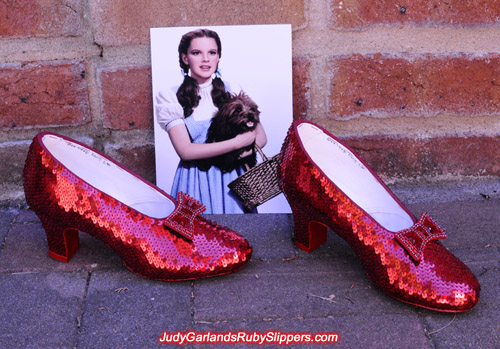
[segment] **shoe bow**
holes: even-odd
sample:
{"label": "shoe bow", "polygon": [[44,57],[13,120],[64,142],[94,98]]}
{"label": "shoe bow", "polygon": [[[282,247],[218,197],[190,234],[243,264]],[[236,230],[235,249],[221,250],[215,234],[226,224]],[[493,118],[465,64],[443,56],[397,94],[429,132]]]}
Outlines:
{"label": "shoe bow", "polygon": [[167,227],[179,233],[190,241],[193,239],[194,229],[194,219],[207,208],[204,205],[193,198],[182,192],[178,192],[178,196],[177,205],[172,213],[164,220],[163,224]]}
{"label": "shoe bow", "polygon": [[421,260],[426,244],[435,239],[446,239],[446,234],[430,217],[426,212],[423,212],[417,222],[412,227],[400,231],[395,234],[396,240],[402,245],[415,261],[419,262]]}

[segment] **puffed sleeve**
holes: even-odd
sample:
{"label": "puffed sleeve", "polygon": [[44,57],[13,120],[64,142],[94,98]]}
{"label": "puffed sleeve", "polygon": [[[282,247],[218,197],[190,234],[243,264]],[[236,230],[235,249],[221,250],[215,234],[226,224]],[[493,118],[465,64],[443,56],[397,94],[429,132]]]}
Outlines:
{"label": "puffed sleeve", "polygon": [[167,89],[169,90],[162,91],[158,93],[155,99],[155,108],[156,112],[157,120],[161,127],[167,131],[171,129],[174,126],[180,124],[184,122],[184,114],[183,109],[179,102],[178,103],[177,97],[173,89]]}

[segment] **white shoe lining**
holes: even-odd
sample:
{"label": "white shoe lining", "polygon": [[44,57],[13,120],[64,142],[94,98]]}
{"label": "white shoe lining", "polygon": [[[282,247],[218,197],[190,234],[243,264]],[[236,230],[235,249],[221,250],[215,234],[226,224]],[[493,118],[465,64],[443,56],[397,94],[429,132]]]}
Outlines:
{"label": "white shoe lining", "polygon": [[298,125],[298,134],[306,151],[313,161],[325,174],[335,184],[353,201],[375,219],[381,225],[388,230],[396,232],[413,226],[413,220],[409,215],[394,199],[372,174],[350,150],[313,125],[306,123]]}
{"label": "white shoe lining", "polygon": [[97,153],[74,143],[53,135],[45,135],[41,140],[53,156],[69,170],[86,182],[101,191],[121,202],[148,216],[155,218],[166,218],[175,208],[175,204],[167,197],[155,189]]}

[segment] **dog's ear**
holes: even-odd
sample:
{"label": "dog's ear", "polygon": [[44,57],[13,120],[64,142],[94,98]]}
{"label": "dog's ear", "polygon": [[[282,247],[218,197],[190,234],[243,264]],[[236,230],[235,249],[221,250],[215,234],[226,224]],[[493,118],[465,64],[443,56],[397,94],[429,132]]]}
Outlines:
{"label": "dog's ear", "polygon": [[252,103],[250,105],[251,111],[255,113],[255,115],[259,116],[260,115],[260,111],[257,104],[252,101]]}
{"label": "dog's ear", "polygon": [[219,107],[219,111],[217,114],[218,117],[223,119],[225,120],[229,118],[233,112],[234,110],[235,100],[233,99],[231,99],[220,108]]}
{"label": "dog's ear", "polygon": [[239,98],[246,104],[256,108],[257,110],[258,108],[258,106],[242,89],[237,96]]}

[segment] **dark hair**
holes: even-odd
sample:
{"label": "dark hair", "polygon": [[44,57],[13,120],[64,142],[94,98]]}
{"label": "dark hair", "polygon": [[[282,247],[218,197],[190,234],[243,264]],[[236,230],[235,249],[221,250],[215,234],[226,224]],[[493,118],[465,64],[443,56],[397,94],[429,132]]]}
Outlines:
{"label": "dark hair", "polygon": [[[186,33],[182,37],[178,48],[179,58],[179,64],[185,75],[184,80],[177,92],[177,99],[183,108],[185,117],[186,117],[192,114],[194,108],[198,106],[200,98],[199,94],[199,86],[197,81],[188,75],[189,67],[182,59],[182,54],[187,55],[192,39],[204,37],[213,38],[216,42],[218,49],[217,51],[220,58],[222,49],[221,41],[217,33],[214,31],[206,29],[200,29]],[[222,80],[218,77],[214,78],[212,83],[213,87],[211,94],[214,104],[219,109],[227,100],[229,95]]]}

